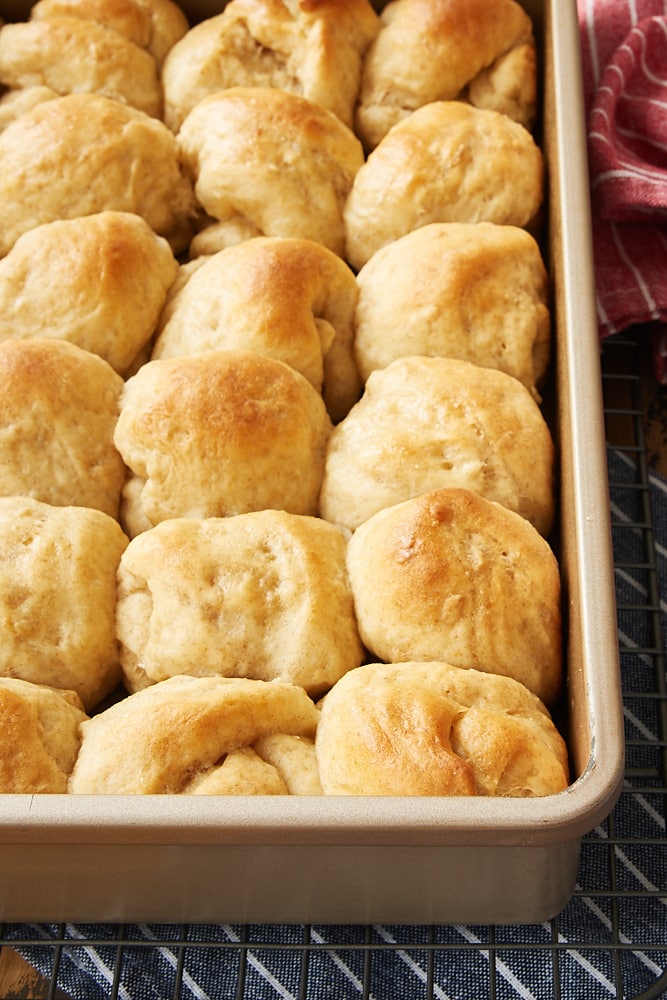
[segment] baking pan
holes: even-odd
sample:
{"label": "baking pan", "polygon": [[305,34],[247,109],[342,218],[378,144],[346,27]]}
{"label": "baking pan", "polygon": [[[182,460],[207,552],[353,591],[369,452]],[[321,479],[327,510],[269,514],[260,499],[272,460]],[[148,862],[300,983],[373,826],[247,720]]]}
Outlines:
{"label": "baking pan", "polygon": [[[551,280],[554,338],[552,427],[558,450],[560,527],[555,545],[562,571],[567,693],[557,716],[571,751],[572,784],[565,792],[539,799],[359,797],[252,797],[4,795],[0,797],[0,918],[5,920],[290,923],[536,923],[552,917],[564,906],[574,891],[581,838],[608,814],[621,789],[624,753],[606,461],[589,218],[589,193],[575,0],[525,0],[540,43],[542,115],[540,136],[547,164],[546,260]],[[0,17],[10,21],[25,16],[27,6],[0,0]],[[195,0],[186,9],[192,21],[208,14],[206,0]]]}

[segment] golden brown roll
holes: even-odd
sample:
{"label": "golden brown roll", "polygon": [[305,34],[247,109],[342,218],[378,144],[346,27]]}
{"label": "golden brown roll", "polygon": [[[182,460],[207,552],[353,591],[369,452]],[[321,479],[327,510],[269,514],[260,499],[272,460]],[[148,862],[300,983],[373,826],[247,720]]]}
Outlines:
{"label": "golden brown roll", "polygon": [[131,473],[125,486],[121,516],[130,536],[169,518],[226,516],[274,507],[298,514],[316,514],[326,446],[332,425],[322,398],[304,377],[282,362],[248,351],[210,351],[195,356],[152,361],[142,366],[126,384],[115,434],[115,443]]}
{"label": "golden brown roll", "polygon": [[353,313],[357,298],[357,284],[350,268],[328,249],[312,241],[288,238],[255,238],[218,252],[197,267],[170,298],[152,354],[153,359],[181,356],[216,349],[250,349],[282,361],[299,371],[323,396],[333,420],[341,419],[360,395],[361,385],[352,352]]}
{"label": "golden brown roll", "polygon": [[195,202],[191,184],[181,171],[174,135],[162,122],[101,94],[71,94],[40,103],[8,125],[0,135],[0,256],[6,255],[21,234],[43,223],[88,215],[107,210],[133,212],[143,217],[156,233],[166,238],[176,253],[186,248],[192,235]]}
{"label": "golden brown roll", "polygon": [[522,685],[510,678],[457,668],[444,662],[407,662],[390,664],[369,663],[343,677],[321,702],[321,717],[316,736],[316,751],[324,794],[381,795],[545,796],[565,790],[569,781],[567,749],[543,703]]}
{"label": "golden brown roll", "polygon": [[459,487],[472,490],[521,514],[546,536],[551,530],[554,512],[554,445],[546,420],[529,390],[517,380],[503,372],[451,358],[413,356],[401,358],[369,375],[362,398],[333,430],[328,446],[320,498],[321,516],[353,529],[382,509],[440,487]]}
{"label": "golden brown roll", "polygon": [[0,675],[76,692],[87,710],[93,709],[121,680],[115,624],[117,568],[128,540],[115,520],[96,510],[78,507],[54,507],[26,497],[1,497],[0,508]]}
{"label": "golden brown roll", "polygon": [[360,634],[370,653],[385,662],[444,660],[454,665],[516,678],[550,706],[561,690],[562,672],[560,578],[556,559],[546,540],[522,517],[465,489],[440,489],[383,510],[357,528],[348,545],[348,567]]}
{"label": "golden brown roll", "polygon": [[275,0],[231,0],[221,12],[195,25],[173,49],[165,63],[162,76],[165,95],[165,120],[176,132],[191,109],[208,94],[239,86],[276,88],[295,93],[328,109],[351,128],[359,86],[363,56],[379,28],[379,19],[368,0],[320,0],[316,4],[303,0],[288,4]]}
{"label": "golden brown roll", "polygon": [[300,685],[310,693],[320,694],[346,672],[362,663],[363,651],[357,628],[346,565],[347,538],[341,530],[318,518],[291,514],[276,510],[263,510],[225,518],[169,519],[133,539],[124,553],[118,573],[117,631],[126,686],[131,692],[178,674],[234,676],[266,680],[277,679]]}
{"label": "golden brown roll", "polygon": [[384,245],[422,226],[436,222],[491,222],[525,228],[533,224],[543,201],[543,166],[542,153],[528,130],[499,112],[478,109],[456,101],[441,101],[425,105],[394,125],[357,172],[344,211],[346,238],[345,257],[357,271]]}
{"label": "golden brown roll", "polygon": [[397,358],[412,355],[441,356],[465,360],[511,374],[532,391],[542,383],[550,358],[550,321],[546,272],[536,240],[522,228],[485,223],[434,223],[415,230],[380,249],[358,273],[359,296],[354,321],[354,351],[359,371],[364,381],[374,369],[384,368]]}
{"label": "golden brown roll", "polygon": [[35,20],[60,16],[70,16],[98,22],[112,29],[150,53],[160,68],[170,48],[187,33],[189,24],[185,14],[179,5],[171,0],[38,0],[31,9],[30,19]]}
{"label": "golden brown roll", "polygon": [[436,101],[459,99],[506,114],[526,127],[533,125],[536,109],[536,59],[532,23],[522,6],[512,0],[395,0],[384,7],[381,16],[381,28],[364,61],[356,128],[368,150],[375,147],[393,125],[421,106]]}
{"label": "golden brown roll", "polygon": [[[236,678],[176,676],[131,695],[100,713],[82,726],[83,740],[68,788],[71,793],[116,794],[178,794],[182,793],[239,794],[275,794],[277,785],[245,749],[252,748],[270,735],[283,734],[313,740],[318,720],[318,710],[302,688],[277,681],[268,682]],[[250,756],[250,762],[239,761],[239,756]],[[287,782],[283,779],[283,794],[287,793]],[[227,767],[233,774],[222,773]]]}
{"label": "golden brown roll", "polygon": [[66,16],[53,16],[45,19],[9,24],[0,29],[0,83],[14,90],[43,84],[61,95],[76,93],[99,93],[123,102],[152,116],[159,117],[162,113],[162,91],[155,60],[148,52],[112,29],[94,21]]}
{"label": "golden brown roll", "polygon": [[297,237],[317,241],[340,255],[344,245],[343,205],[363,160],[362,145],[350,129],[328,110],[302,97],[273,88],[235,87],[206,97],[189,113],[176,138],[200,204],[211,219],[226,223],[242,222],[256,235]]}
{"label": "golden brown roll", "polygon": [[0,339],[55,338],[69,341],[103,358],[121,375],[125,375],[154,333],[169,289],[178,274],[178,265],[166,240],[157,236],[141,217],[132,213],[105,212],[74,219],[46,223],[23,234],[0,262]]}
{"label": "golden brown roll", "polygon": [[0,794],[64,793],[80,746],[80,725],[87,717],[75,692],[61,691],[14,678],[0,677],[0,729],[3,738],[0,742]]}
{"label": "golden brown roll", "polygon": [[76,505],[95,508],[116,518],[126,469],[113,441],[123,381],[106,361],[73,344],[54,339],[7,340],[0,341],[0,376],[2,380],[2,407],[0,411],[0,496],[24,495],[58,506]]}

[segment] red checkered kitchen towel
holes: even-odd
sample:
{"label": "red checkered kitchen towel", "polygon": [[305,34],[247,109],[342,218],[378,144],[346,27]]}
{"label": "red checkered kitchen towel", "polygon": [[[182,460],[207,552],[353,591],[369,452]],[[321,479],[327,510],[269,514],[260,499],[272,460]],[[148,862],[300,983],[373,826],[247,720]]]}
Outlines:
{"label": "red checkered kitchen towel", "polygon": [[667,384],[667,0],[577,0],[581,41],[587,121],[593,219],[593,240],[599,333],[602,338],[640,324],[652,330],[657,378]]}

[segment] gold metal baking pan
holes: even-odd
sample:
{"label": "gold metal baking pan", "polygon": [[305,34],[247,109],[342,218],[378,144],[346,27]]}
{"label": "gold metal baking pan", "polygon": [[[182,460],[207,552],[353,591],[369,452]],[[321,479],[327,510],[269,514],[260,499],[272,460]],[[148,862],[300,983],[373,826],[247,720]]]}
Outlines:
{"label": "gold metal baking pan", "polygon": [[[553,428],[559,456],[560,520],[557,547],[563,579],[567,689],[562,718],[571,755],[573,780],[566,792],[540,799],[432,798],[95,796],[0,796],[0,918],[7,920],[71,921],[407,923],[452,922],[471,923],[540,922],[560,911],[574,890],[581,838],[610,811],[620,790],[623,766],[623,735],[603,419],[589,223],[588,184],[575,0],[527,1],[541,45],[543,117],[541,137],[547,164],[548,195],[546,261],[551,276],[555,342]],[[26,11],[11,0],[0,0],[0,17],[17,21]],[[193,20],[208,13],[206,0],[193,0],[188,12]]]}

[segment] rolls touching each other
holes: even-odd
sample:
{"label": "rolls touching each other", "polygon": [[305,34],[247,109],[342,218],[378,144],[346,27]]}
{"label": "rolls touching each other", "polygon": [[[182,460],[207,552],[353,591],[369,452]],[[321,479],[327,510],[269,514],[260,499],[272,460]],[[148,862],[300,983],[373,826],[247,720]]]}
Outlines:
{"label": "rolls touching each other", "polygon": [[274,88],[235,87],[205,96],[189,113],[176,137],[181,159],[202,209],[217,225],[222,250],[226,244],[225,227],[231,227],[231,242],[238,242],[237,229],[240,225],[245,238],[252,236],[289,236],[313,240],[342,256],[345,243],[344,206],[356,174],[363,163],[362,145],[349,127],[327,109],[296,94]]}
{"label": "rolls touching each other", "polygon": [[559,564],[549,542],[555,521],[556,446],[546,417],[550,355],[550,287],[539,245],[545,162],[532,130],[536,110],[535,42],[529,17],[516,0],[390,0],[380,15],[371,0],[233,0],[192,27],[173,0],[37,0],[25,21],[0,27],[0,606],[0,791],[80,794],[541,796],[560,792],[569,781],[567,750],[551,716],[564,686]]}
{"label": "rolls touching each other", "polygon": [[368,0],[321,0],[317,3],[272,3],[255,0],[230,0],[222,11],[193,26],[173,48],[164,64],[162,78],[165,95],[165,120],[177,132],[189,112],[207,95],[237,86],[268,87],[293,92],[326,108],[351,127],[359,85],[363,56],[380,27],[379,19]]}
{"label": "rolls touching each other", "polygon": [[419,107],[431,102],[458,99],[479,107],[502,112],[526,127],[532,127],[536,113],[537,87],[536,56],[532,24],[524,8],[514,0],[465,0],[461,4],[450,0],[392,0],[382,11],[380,29],[365,58],[356,117],[357,129],[369,151],[378,145],[389,129]]}
{"label": "rolls touching each other", "polygon": [[[236,678],[176,676],[128,697],[86,722],[82,728],[82,743],[69,784],[71,794],[163,794],[204,793],[207,787],[213,792],[266,794],[268,789],[277,785],[259,764],[259,754],[246,752],[267,738],[283,735],[313,741],[319,713],[303,689],[279,681],[267,682]],[[313,751],[306,748],[293,780],[298,784],[300,772],[305,772],[306,787],[312,787],[312,768],[309,760]],[[283,778],[282,794],[289,792]],[[234,772],[228,781],[225,769]]]}
{"label": "rolls touching each other", "polygon": [[151,356],[153,360],[199,353],[219,349],[251,349],[289,364],[303,375],[323,397],[333,421],[338,421],[358,398],[362,388],[352,351],[354,311],[359,291],[353,273],[343,260],[318,242],[287,237],[258,237],[240,242],[196,262],[190,274],[186,264],[162,314]]}
{"label": "rolls touching each other", "polygon": [[0,134],[0,258],[8,253],[20,235],[43,223],[79,217],[107,210],[132,212],[141,216],[157,234],[167,239],[175,253],[181,252],[190,240],[197,211],[191,183],[181,169],[174,135],[160,120],[100,93],[72,93],[39,103],[15,119]]}

